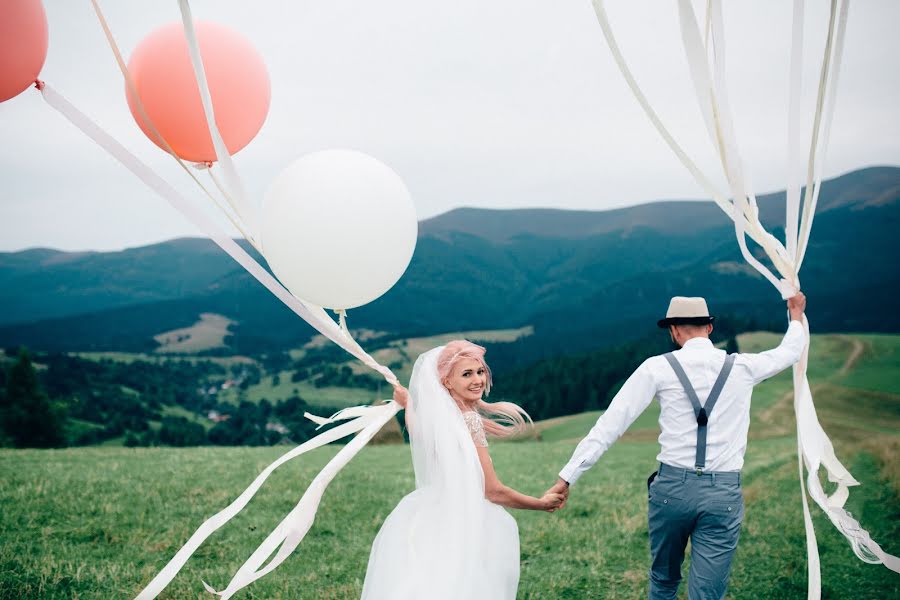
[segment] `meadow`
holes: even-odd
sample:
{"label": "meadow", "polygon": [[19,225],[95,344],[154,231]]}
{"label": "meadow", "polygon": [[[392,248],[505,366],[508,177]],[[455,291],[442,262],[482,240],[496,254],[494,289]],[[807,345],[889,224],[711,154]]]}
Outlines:
{"label": "meadow", "polygon": [[[288,449],[282,448],[143,448],[97,447],[59,450],[0,450],[0,598],[133,598],[206,517],[228,504],[266,465]],[[655,404],[573,489],[568,507],[554,514],[512,511],[519,524],[522,564],[519,598],[635,598],[647,595],[646,477],[656,466]],[[819,416],[840,457],[862,485],[852,489],[847,507],[890,554],[900,554],[900,426],[900,335],[819,335],[814,338],[810,376]],[[804,598],[806,594],[806,559],[789,377],[786,373],[756,388],[751,435],[744,471],[746,515],[729,591],[729,598]],[[371,543],[386,515],[414,485],[408,447],[401,445],[368,446],[335,480],[325,495],[315,525],[296,553],[282,566],[240,595],[244,598],[355,598],[360,593]],[[295,503],[313,476],[339,449],[333,445],[281,467],[243,513],[204,543],[161,598],[209,598],[200,580],[220,588]],[[491,451],[498,473],[507,484],[535,496],[549,486],[599,412],[538,422],[536,440],[492,444]],[[900,598],[900,577],[882,566],[861,563],[828,520],[812,506],[822,565],[823,598]],[[778,335],[753,334],[738,339],[743,352],[777,344]]]}

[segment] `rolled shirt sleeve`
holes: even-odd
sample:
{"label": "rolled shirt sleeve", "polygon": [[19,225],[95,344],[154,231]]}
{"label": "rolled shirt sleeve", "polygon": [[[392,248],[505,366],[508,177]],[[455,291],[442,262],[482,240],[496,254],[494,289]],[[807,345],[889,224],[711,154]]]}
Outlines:
{"label": "rolled shirt sleeve", "polygon": [[740,354],[742,362],[748,366],[755,385],[773,376],[796,363],[801,357],[806,341],[804,328],[801,322],[792,320],[780,344],[774,349],[756,354]]}
{"label": "rolled shirt sleeve", "polygon": [[625,382],[608,407],[585,438],[578,444],[569,462],[558,475],[569,484],[574,484],[628,428],[651,403],[656,393],[656,384],[646,360]]}

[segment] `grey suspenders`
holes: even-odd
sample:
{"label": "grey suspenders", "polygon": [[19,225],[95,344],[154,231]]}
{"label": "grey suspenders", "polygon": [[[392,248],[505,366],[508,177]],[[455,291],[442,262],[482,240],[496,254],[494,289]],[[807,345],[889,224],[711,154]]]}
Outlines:
{"label": "grey suspenders", "polygon": [[697,433],[695,468],[699,476],[705,467],[708,416],[712,411],[718,399],[733,366],[736,355],[732,354],[727,355],[723,366],[707,398],[705,406],[701,406],[697,395],[684,370],[671,351],[664,355],[676,374],[686,393],[693,407],[698,426]]}

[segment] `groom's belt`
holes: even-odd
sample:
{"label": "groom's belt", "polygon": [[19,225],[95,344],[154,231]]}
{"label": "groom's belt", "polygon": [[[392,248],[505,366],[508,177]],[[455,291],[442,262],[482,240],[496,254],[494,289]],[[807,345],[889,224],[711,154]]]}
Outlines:
{"label": "groom's belt", "polygon": [[737,471],[699,471],[695,469],[675,467],[660,462],[658,472],[659,476],[669,478],[676,478],[684,480],[691,478],[709,478],[715,483],[741,483],[741,473]]}

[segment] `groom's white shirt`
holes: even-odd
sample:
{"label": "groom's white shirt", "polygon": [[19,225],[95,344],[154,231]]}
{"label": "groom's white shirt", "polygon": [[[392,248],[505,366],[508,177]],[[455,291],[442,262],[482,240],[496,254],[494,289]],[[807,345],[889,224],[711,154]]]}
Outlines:
{"label": "groom's white shirt", "polygon": [[[663,356],[655,356],[646,360],[627,380],[590,432],[577,446],[570,461],[559,474],[562,479],[572,484],[599,459],[606,450],[617,440],[656,397],[660,404],[660,451],[656,460],[667,465],[693,469],[695,465],[697,424],[691,403],[672,368]],[[799,361],[804,345],[804,330],[800,321],[791,321],[782,342],[777,348],[757,354],[737,354],[733,369],[709,418],[705,471],[738,471],[742,468],[750,420],[749,411],[753,386]],[[724,363],[726,352],[717,348],[706,338],[699,337],[688,340],[681,349],[674,352],[703,405]]]}

